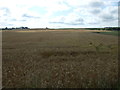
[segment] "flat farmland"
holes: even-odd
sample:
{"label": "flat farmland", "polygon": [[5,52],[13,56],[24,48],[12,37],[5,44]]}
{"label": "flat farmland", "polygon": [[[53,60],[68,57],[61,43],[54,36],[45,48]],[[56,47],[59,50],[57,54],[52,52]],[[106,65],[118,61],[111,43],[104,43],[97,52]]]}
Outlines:
{"label": "flat farmland", "polygon": [[118,36],[100,34],[98,33],[91,33],[94,31],[87,30],[89,31],[75,30],[49,30],[44,30],[46,31],[40,30],[33,30],[25,31],[22,30],[18,31],[3,31],[2,34],[2,80],[3,88],[110,88],[117,87],[118,81]]}

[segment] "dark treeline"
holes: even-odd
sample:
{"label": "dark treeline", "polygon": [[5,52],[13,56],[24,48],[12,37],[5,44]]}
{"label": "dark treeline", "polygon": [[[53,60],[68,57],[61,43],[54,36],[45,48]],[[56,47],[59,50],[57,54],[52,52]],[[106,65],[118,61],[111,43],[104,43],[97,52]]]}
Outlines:
{"label": "dark treeline", "polygon": [[14,28],[13,26],[12,28],[4,27],[6,28],[2,28],[2,30],[11,30],[22,29],[30,29],[27,27],[18,27]]}
{"label": "dark treeline", "polygon": [[[116,31],[120,31],[120,27],[106,27],[102,28],[59,28],[58,31],[59,29],[62,30],[60,29],[65,30],[86,30],[84,29],[91,30],[103,30]],[[15,27],[10,28],[4,27],[6,28],[1,28],[1,30],[14,30],[19,29],[17,30],[22,29],[24,30],[25,29],[31,29],[27,27],[19,27],[13,28]],[[41,29],[42,30],[50,30],[50,28],[46,28],[48,27],[44,28],[36,28],[37,30]]]}
{"label": "dark treeline", "polygon": [[[27,30],[25,29],[30,29],[32,28],[24,27],[19,27],[13,28],[15,27],[10,28],[6,27],[4,28],[0,28],[0,30],[22,30],[20,29],[25,30],[23,29]],[[39,29],[42,30],[48,30],[50,28],[47,27],[45,28],[34,28],[32,29],[39,30]]]}
{"label": "dark treeline", "polygon": [[105,30],[116,31],[120,31],[120,27],[107,27],[103,28],[87,28],[85,29],[94,30]]}

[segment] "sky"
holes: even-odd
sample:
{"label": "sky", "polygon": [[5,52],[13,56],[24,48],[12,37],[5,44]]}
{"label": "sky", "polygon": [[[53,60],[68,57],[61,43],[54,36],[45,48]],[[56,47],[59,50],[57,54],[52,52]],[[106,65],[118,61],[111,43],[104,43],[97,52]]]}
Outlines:
{"label": "sky", "polygon": [[80,28],[105,27],[118,27],[118,4],[119,0],[0,0],[0,28],[9,27],[20,27],[22,26],[32,28],[46,28],[44,27],[53,28]]}

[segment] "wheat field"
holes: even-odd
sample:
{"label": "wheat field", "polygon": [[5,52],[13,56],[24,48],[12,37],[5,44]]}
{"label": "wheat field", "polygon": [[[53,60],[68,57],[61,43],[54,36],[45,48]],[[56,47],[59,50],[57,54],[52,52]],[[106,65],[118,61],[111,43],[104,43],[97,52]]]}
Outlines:
{"label": "wheat field", "polygon": [[92,33],[92,31],[84,31],[80,30],[74,31],[75,30],[67,31],[63,31],[65,30],[59,31],[56,30],[52,31],[41,31],[37,30],[36,32],[35,30],[31,32],[30,31],[22,32],[24,31],[19,32],[15,31],[3,31],[2,34],[2,76],[3,74],[2,80],[3,88],[111,88],[115,87],[116,89],[118,82],[118,37],[116,36],[99,34],[97,33]]}

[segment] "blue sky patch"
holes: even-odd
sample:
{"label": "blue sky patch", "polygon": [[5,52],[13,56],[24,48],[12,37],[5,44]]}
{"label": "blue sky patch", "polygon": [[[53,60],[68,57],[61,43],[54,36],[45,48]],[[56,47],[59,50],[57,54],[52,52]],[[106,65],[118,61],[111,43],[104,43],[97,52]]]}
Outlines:
{"label": "blue sky patch", "polygon": [[40,13],[38,14],[43,14],[47,13],[46,9],[44,7],[34,6],[32,7],[28,10],[35,12]]}

